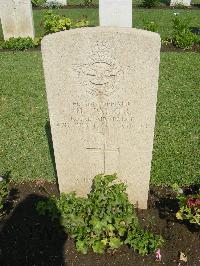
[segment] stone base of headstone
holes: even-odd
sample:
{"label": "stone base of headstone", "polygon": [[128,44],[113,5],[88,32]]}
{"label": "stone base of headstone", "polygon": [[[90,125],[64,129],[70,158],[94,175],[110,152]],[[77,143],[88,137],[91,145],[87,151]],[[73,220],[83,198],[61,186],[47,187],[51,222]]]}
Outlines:
{"label": "stone base of headstone", "polygon": [[170,5],[170,6],[174,7],[172,6],[181,5],[188,7],[191,6],[191,0],[171,0]]}
{"label": "stone base of headstone", "polygon": [[1,22],[3,31],[4,39],[5,40],[6,40],[12,37],[29,37],[34,38],[34,24],[33,20],[32,7],[31,0],[1,0],[0,4],[1,12]]}
{"label": "stone base of headstone", "polygon": [[67,4],[67,0],[47,0],[46,4],[47,3],[56,3],[62,6],[68,5]]}

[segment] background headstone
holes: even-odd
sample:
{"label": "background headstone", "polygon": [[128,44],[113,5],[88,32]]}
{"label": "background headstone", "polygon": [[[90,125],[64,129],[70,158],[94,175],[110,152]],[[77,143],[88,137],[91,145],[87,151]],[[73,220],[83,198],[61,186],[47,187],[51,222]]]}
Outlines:
{"label": "background headstone", "polygon": [[191,0],[171,0],[170,5],[171,6],[181,5],[186,6],[190,6],[191,4]]}
{"label": "background headstone", "polygon": [[100,26],[104,26],[121,27],[132,27],[132,0],[99,0],[99,14]]}
{"label": "background headstone", "polygon": [[58,3],[58,4],[63,6],[66,5],[67,5],[67,0],[47,0],[47,3]]}
{"label": "background headstone", "polygon": [[0,2],[1,14],[1,22],[5,41],[11,37],[29,37],[34,38],[34,25],[33,20],[32,9],[31,0],[1,0]]}
{"label": "background headstone", "polygon": [[97,27],[72,30],[45,36],[42,41],[42,52],[52,136],[60,191],[65,192],[76,191],[80,195],[85,195],[89,192],[93,177],[98,174],[103,173],[110,174],[117,173],[121,181],[127,183],[129,199],[134,203],[138,202],[139,208],[146,208],[147,204],[152,154],[159,70],[160,48],[160,39],[159,34],[141,30],[125,28],[119,28]]}

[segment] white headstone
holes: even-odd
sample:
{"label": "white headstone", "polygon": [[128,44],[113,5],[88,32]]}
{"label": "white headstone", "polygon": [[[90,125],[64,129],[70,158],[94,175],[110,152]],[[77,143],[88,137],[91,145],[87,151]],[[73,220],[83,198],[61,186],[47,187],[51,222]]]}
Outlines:
{"label": "white headstone", "polygon": [[100,26],[123,27],[132,27],[132,0],[99,0],[99,14]]}
{"label": "white headstone", "polygon": [[63,6],[66,5],[67,5],[67,0],[47,0],[47,3],[58,3],[58,4]]}
{"label": "white headstone", "polygon": [[4,39],[6,40],[10,38],[11,37],[29,37],[34,38],[34,25],[33,20],[32,9],[31,0],[1,0],[0,2],[1,14],[1,22],[3,31]]}
{"label": "white headstone", "polygon": [[147,204],[152,154],[153,144],[159,69],[160,49],[160,36],[156,33],[136,29],[120,28],[97,27],[72,30],[49,35],[44,37],[42,41],[42,52],[52,136],[60,191],[65,192],[75,191],[80,195],[86,195],[90,190],[93,177],[101,173],[110,174],[117,173],[121,181],[127,183],[129,199],[134,203],[138,202],[139,208],[146,208]]}
{"label": "white headstone", "polygon": [[191,4],[191,0],[171,0],[170,5],[171,6],[181,5],[186,6],[190,6]]}

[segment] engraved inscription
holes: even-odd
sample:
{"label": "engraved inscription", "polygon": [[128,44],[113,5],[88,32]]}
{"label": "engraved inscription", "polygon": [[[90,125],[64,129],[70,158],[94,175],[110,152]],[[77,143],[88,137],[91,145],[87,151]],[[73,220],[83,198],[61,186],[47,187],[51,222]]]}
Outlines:
{"label": "engraved inscription", "polygon": [[132,102],[128,101],[112,101],[100,103],[94,102],[81,102],[75,101],[71,103],[71,113],[69,118],[67,122],[60,122],[55,125],[66,128],[74,127],[75,126],[84,129],[92,128],[102,130],[109,127],[126,128],[132,128],[134,125],[134,114],[130,110],[132,106]]}

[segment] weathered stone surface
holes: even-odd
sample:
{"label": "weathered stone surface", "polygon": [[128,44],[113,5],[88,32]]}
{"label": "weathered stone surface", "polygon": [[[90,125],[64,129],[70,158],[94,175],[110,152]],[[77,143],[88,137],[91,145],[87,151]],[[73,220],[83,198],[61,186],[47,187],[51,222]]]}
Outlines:
{"label": "weathered stone surface", "polygon": [[11,37],[30,37],[34,38],[34,26],[32,13],[32,9],[31,0],[1,0],[0,4],[1,12],[1,22],[5,41]]}
{"label": "weathered stone surface", "polygon": [[132,27],[132,0],[99,0],[99,12],[100,26],[104,26],[121,27]]}
{"label": "weathered stone surface", "polygon": [[72,30],[49,35],[42,39],[42,52],[50,119],[58,179],[60,190],[65,192],[76,191],[80,195],[86,195],[89,191],[93,177],[100,173],[112,174],[116,172],[121,180],[128,184],[128,192],[130,200],[134,203],[138,203],[140,208],[147,208],[147,202],[152,154],[156,108],[160,52],[160,38],[158,34],[141,30],[125,28],[119,28],[97,27]]}
{"label": "weathered stone surface", "polygon": [[170,5],[171,6],[181,5],[186,6],[190,6],[191,4],[191,0],[171,0]]}
{"label": "weathered stone surface", "polygon": [[51,2],[56,3],[57,3],[64,6],[65,5],[67,5],[67,0],[47,0],[47,3],[53,3]]}

